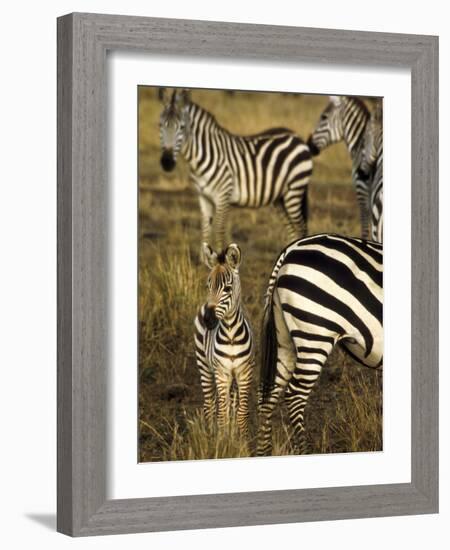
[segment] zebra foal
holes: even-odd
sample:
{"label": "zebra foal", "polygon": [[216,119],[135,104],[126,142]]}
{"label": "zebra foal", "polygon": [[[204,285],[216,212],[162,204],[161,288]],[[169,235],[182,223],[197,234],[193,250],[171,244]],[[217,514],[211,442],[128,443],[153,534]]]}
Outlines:
{"label": "zebra foal", "polygon": [[203,255],[206,264],[211,270],[207,280],[208,300],[200,309],[195,319],[195,345],[197,365],[199,370],[204,399],[204,411],[207,422],[211,423],[217,412],[218,427],[223,427],[229,419],[233,383],[237,389],[238,403],[236,417],[239,431],[248,438],[249,395],[254,369],[254,355],[252,331],[241,304],[241,287],[239,273],[241,258],[240,248],[235,244],[230,244],[224,252],[217,254],[204,242],[203,247]]}
{"label": "zebra foal", "polygon": [[258,208],[272,204],[276,206],[282,215],[290,241],[307,234],[307,187],[312,171],[312,159],[308,148],[303,141],[290,130],[283,128],[274,128],[253,136],[241,136],[233,134],[218,124],[214,116],[191,100],[186,90],[174,90],[168,100],[163,89],[160,95],[164,105],[160,118],[161,164],[164,171],[171,171],[175,168],[178,156],[183,156],[189,165],[190,177],[198,193],[202,220],[202,241],[212,242],[212,234],[215,229],[216,246],[219,251],[224,245],[226,217],[230,206]]}
{"label": "zebra foal", "polygon": [[296,241],[283,250],[276,262],[269,281],[263,323],[259,407],[258,455],[270,455],[272,447],[272,415],[283,394],[286,400],[290,419],[294,434],[294,449],[298,454],[306,451],[304,432],[304,411],[311,391],[333,348],[338,344],[352,357],[365,366],[376,368],[382,364],[383,350],[382,305],[382,244],[334,235],[323,234]]}
{"label": "zebra foal", "polygon": [[[330,96],[330,102],[322,114],[316,127],[307,142],[312,154],[317,156],[324,148],[344,140],[352,160],[352,179],[355,189],[360,211],[361,235],[363,239],[369,238],[369,220],[371,216],[372,190],[374,180],[372,171],[365,173],[368,168],[367,160],[373,166],[379,166],[380,168],[377,173],[377,186],[382,188],[382,128],[380,124],[381,133],[374,137],[371,133],[373,128],[370,122],[371,117],[369,111],[362,101],[356,97],[340,96]],[[367,140],[372,140],[373,146],[365,147]],[[370,158],[366,155],[376,155]]]}

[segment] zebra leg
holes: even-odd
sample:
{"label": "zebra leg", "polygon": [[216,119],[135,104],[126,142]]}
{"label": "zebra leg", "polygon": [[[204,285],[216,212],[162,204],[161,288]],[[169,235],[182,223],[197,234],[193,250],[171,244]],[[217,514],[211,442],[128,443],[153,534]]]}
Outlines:
{"label": "zebra leg", "polygon": [[216,390],[213,370],[207,360],[206,352],[207,338],[207,334],[204,322],[205,307],[203,306],[194,321],[195,329],[194,335],[195,347],[196,361],[200,376],[200,380],[202,388],[204,400],[204,411],[205,419],[210,427],[215,416],[216,404]]}
{"label": "zebra leg", "polygon": [[249,428],[248,424],[249,418],[249,398],[253,372],[254,368],[254,362],[250,362],[245,365],[243,369],[238,372],[236,376],[236,380],[238,391],[237,423],[240,432],[247,440],[249,436]]}
{"label": "zebra leg", "polygon": [[277,352],[277,373],[274,386],[270,391],[267,396],[261,396],[259,399],[259,422],[257,442],[257,456],[269,456],[272,451],[272,420],[273,414],[290,379],[295,366],[295,356],[292,345],[285,346],[281,346],[279,341],[279,346]]}
{"label": "zebra leg", "polygon": [[307,218],[308,214],[307,209],[307,185],[303,185],[298,188],[290,188],[282,198],[281,206],[286,222],[289,240],[292,241],[296,239],[305,237],[307,234]]}
{"label": "zebra leg", "polygon": [[216,391],[214,375],[211,369],[207,363],[204,355],[197,349],[197,364],[200,374],[200,379],[203,393],[204,403],[203,407],[205,418],[207,424],[211,429],[216,413]]}
{"label": "zebra leg", "polygon": [[360,212],[361,232],[361,236],[364,240],[369,238],[369,215],[368,192],[370,182],[368,182],[358,179],[356,183],[356,189],[357,199],[359,206]]}
{"label": "zebra leg", "polygon": [[216,385],[218,405],[218,423],[219,429],[223,429],[229,421],[230,413],[231,397],[230,392],[233,379],[231,374],[223,370],[216,372]]}
{"label": "zebra leg", "polygon": [[225,224],[230,204],[230,194],[228,190],[221,195],[218,199],[216,203],[214,225],[215,223],[215,234],[216,250],[223,250],[225,245],[225,233],[226,229]]}
{"label": "zebra leg", "polygon": [[[205,242],[211,245],[211,233],[214,217],[214,205],[205,195],[199,194],[199,201],[201,213],[202,237],[202,243]],[[204,261],[203,254],[203,248],[201,247],[200,257],[202,262]]]}
{"label": "zebra leg", "polygon": [[285,389],[291,378],[296,366],[296,355],[291,334],[286,323],[285,315],[281,307],[279,295],[275,288],[272,299],[273,301],[274,329],[276,333],[277,348],[276,353],[276,372],[273,386],[267,394],[262,393],[259,397],[259,422],[257,442],[257,456],[266,456],[271,454],[272,450],[272,420],[273,414]]}
{"label": "zebra leg", "polygon": [[259,405],[259,420],[257,442],[257,447],[256,456],[270,456],[272,452],[272,420],[273,414],[285,388],[279,385],[275,385],[267,396],[261,399]]}
{"label": "zebra leg", "polygon": [[283,204],[282,199],[278,199],[274,204],[283,224],[287,231],[288,237],[289,242],[294,240],[299,237],[298,233],[297,228],[291,221]]}
{"label": "zebra leg", "polygon": [[289,383],[285,398],[288,408],[290,421],[294,432],[294,454],[304,454],[307,450],[305,435],[304,418],[304,412],[310,394],[320,375],[323,366],[326,362],[333,346],[329,342],[309,340],[296,340],[297,355],[296,366],[292,377]]}

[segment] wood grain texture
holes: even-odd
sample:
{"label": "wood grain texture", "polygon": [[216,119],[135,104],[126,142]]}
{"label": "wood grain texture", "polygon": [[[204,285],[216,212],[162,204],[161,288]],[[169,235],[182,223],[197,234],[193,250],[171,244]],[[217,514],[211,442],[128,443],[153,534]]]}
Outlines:
{"label": "wood grain texture", "polygon": [[72,370],[72,294],[71,290],[72,272],[72,233],[71,229],[72,211],[71,177],[72,163],[72,103],[71,99],[72,81],[72,61],[70,55],[72,48],[72,19],[68,17],[58,20],[58,49],[57,68],[58,98],[58,128],[57,175],[58,179],[57,194],[58,211],[57,230],[57,275],[58,281],[57,304],[58,311],[57,342],[58,354],[57,390],[58,394],[57,415],[58,438],[57,453],[57,529],[64,532],[69,532],[72,524],[72,503],[73,499],[72,470],[72,443],[71,438],[72,416],[72,386],[71,382]]}
{"label": "wood grain texture", "polygon": [[[438,208],[438,41],[436,37],[332,30],[86,14],[71,14],[58,19],[58,531],[75,536],[294,522],[395,515],[433,513],[438,509]],[[108,226],[109,198],[106,168],[106,51],[124,49],[160,54],[221,57],[295,63],[359,64],[411,68],[412,79],[412,482],[401,484],[122,500],[106,500],[107,461],[106,457],[108,344]]]}

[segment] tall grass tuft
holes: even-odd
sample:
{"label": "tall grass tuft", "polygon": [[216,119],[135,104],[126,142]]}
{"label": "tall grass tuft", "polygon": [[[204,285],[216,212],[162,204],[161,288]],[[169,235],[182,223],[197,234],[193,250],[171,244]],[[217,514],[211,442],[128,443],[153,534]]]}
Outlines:
{"label": "tall grass tuft", "polygon": [[175,249],[166,246],[154,245],[157,249],[153,255],[153,262],[142,265],[139,271],[139,290],[140,348],[143,353],[141,357],[141,369],[145,369],[151,361],[157,358],[160,374],[166,373],[169,382],[175,357],[178,364],[183,357],[179,352],[183,350],[193,350],[193,320],[198,308],[204,299],[201,282],[204,277],[203,271],[197,266],[193,265],[188,242],[180,238]]}
{"label": "tall grass tuft", "polygon": [[[154,436],[159,439],[162,450],[161,459],[165,461],[248,457],[250,452],[246,440],[240,436],[235,418],[232,416],[225,428],[219,429],[215,424],[209,428],[202,410],[198,410],[190,414],[185,411],[182,422],[176,421],[172,423],[170,432],[168,436],[153,432]],[[151,431],[152,426],[143,426]]]}
{"label": "tall grass tuft", "polygon": [[[374,383],[370,383],[367,371],[361,368],[353,367],[345,367],[339,384],[339,398],[336,402],[335,410],[326,412],[324,416],[320,439],[314,451],[322,453],[330,453],[345,450],[345,452],[378,451],[382,449],[382,402],[381,398],[382,388],[381,372],[372,372],[370,378],[375,378]],[[353,371],[350,376],[349,369]]]}
{"label": "tall grass tuft", "polygon": [[[180,421],[167,421],[167,429],[162,433],[158,432],[151,426],[142,421],[141,429],[156,439],[161,449],[161,460],[168,461],[231,458],[241,458],[255,455],[256,437],[248,442],[240,435],[236,421],[235,415],[231,415],[229,422],[224,428],[219,428],[216,423],[209,427],[206,421],[202,410],[197,410],[190,414],[184,409],[183,414],[184,418]],[[273,440],[273,456],[291,455],[291,441],[290,430],[287,423],[282,423],[274,427]]]}

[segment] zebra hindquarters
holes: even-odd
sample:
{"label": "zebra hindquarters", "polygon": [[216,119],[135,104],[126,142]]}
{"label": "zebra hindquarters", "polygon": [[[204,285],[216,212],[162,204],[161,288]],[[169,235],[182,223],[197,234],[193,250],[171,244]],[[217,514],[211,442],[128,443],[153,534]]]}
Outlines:
{"label": "zebra hindquarters", "polygon": [[[285,389],[285,398],[293,431],[292,453],[301,454],[307,452],[304,421],[304,412],[311,392],[320,375],[322,369],[335,345],[335,339],[330,335],[320,335],[321,331],[296,317],[295,308],[290,311],[281,308],[280,289],[276,288],[273,297],[273,306],[266,309],[263,330],[263,360],[267,361],[268,365],[262,365],[262,372],[260,406],[260,423],[258,435],[257,456],[265,456],[272,453],[272,415]],[[283,303],[289,301],[288,294],[283,299]]]}

